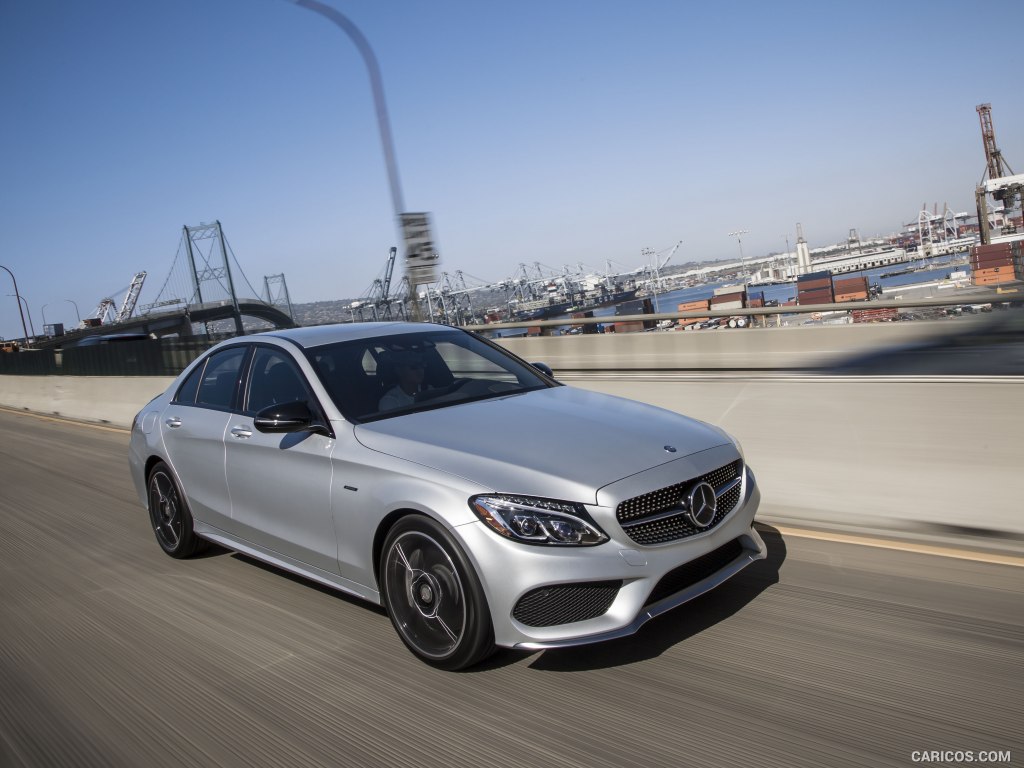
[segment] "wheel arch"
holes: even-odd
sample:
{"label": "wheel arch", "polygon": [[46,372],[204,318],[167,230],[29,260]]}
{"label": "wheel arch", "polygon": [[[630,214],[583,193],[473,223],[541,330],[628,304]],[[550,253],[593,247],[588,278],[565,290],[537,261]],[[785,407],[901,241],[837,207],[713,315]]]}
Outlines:
{"label": "wheel arch", "polygon": [[[162,457],[154,454],[148,457],[145,463],[143,476],[146,483],[148,483],[150,475],[156,464],[163,463],[170,468],[170,465],[168,461]],[[173,469],[171,469],[171,470],[173,474]]]}
{"label": "wheel arch", "polygon": [[376,529],[372,545],[372,563],[374,579],[379,592],[381,590],[380,579],[380,561],[385,541],[390,531],[401,519],[411,516],[419,516],[429,518],[443,524],[439,519],[420,510],[411,508],[399,508],[390,512],[381,520]]}

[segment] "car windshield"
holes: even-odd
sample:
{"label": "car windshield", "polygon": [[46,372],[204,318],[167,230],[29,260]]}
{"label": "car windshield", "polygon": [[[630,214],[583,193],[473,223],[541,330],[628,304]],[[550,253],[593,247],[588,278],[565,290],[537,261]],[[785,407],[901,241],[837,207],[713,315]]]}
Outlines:
{"label": "car windshield", "polygon": [[341,413],[350,421],[365,422],[486,399],[509,396],[557,385],[528,364],[496,346],[470,333],[453,329],[380,336],[319,346],[305,350],[307,355]]}

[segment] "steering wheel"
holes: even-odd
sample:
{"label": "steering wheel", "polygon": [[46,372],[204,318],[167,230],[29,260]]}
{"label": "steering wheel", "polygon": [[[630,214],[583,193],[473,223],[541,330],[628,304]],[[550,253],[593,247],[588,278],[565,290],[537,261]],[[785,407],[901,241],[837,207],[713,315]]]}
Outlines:
{"label": "steering wheel", "polygon": [[455,378],[451,384],[444,389],[444,394],[449,394],[453,393],[473,380],[469,378]]}

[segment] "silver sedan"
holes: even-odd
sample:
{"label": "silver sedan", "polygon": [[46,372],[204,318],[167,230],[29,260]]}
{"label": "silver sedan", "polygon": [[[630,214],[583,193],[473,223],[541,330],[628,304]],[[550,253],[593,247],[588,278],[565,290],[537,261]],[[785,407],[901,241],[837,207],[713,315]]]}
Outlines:
{"label": "silver sedan", "polygon": [[443,669],[459,669],[478,663],[497,646],[542,649],[591,643],[632,634],[646,621],[709,590],[767,553],[751,524],[761,496],[737,442],[719,428],[655,407],[561,385],[539,365],[530,365],[475,333],[429,324],[389,323],[303,328],[235,338],[212,347],[135,417],[129,456],[133,480],[162,549],[171,557],[186,558],[210,541],[385,607],[402,641],[418,658]]}

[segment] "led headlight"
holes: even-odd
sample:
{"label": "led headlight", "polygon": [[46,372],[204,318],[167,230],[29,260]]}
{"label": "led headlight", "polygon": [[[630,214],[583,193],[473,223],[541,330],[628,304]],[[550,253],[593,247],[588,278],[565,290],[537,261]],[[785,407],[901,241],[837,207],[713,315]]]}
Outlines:
{"label": "led headlight", "polygon": [[476,496],[468,500],[473,511],[497,533],[512,540],[535,545],[563,545],[592,546],[608,540],[608,536],[598,528],[581,505],[562,501],[502,494]]}

